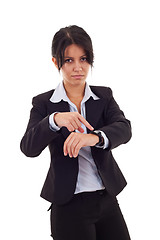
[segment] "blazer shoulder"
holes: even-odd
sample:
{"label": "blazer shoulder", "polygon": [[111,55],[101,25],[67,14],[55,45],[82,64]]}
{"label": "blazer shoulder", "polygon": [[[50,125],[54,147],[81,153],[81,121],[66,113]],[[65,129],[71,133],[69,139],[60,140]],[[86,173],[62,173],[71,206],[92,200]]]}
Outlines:
{"label": "blazer shoulder", "polygon": [[106,99],[110,99],[112,96],[112,89],[110,87],[100,86],[93,86],[91,85],[90,87],[94,94],[95,93],[98,97]]}
{"label": "blazer shoulder", "polygon": [[33,97],[33,101],[40,102],[38,101],[43,102],[48,102],[51,97],[52,96],[55,89],[51,89],[53,90],[50,90],[46,92],[39,94],[38,95]]}

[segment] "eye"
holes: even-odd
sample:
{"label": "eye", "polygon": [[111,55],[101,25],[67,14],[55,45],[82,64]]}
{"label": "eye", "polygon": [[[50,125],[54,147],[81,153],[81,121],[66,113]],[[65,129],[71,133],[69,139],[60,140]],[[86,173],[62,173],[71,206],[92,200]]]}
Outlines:
{"label": "eye", "polygon": [[69,59],[69,58],[65,60],[65,63],[71,63],[72,61],[72,59]]}
{"label": "eye", "polygon": [[87,57],[82,57],[81,60],[83,62],[87,61]]}

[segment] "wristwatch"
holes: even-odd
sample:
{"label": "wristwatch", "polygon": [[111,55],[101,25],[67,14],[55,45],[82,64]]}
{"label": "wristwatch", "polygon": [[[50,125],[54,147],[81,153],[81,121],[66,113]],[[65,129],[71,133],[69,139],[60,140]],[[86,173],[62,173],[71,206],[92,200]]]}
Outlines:
{"label": "wristwatch", "polygon": [[104,138],[102,136],[101,131],[95,130],[96,131],[91,131],[90,133],[95,135],[99,137],[99,142],[94,146],[103,146],[104,144]]}

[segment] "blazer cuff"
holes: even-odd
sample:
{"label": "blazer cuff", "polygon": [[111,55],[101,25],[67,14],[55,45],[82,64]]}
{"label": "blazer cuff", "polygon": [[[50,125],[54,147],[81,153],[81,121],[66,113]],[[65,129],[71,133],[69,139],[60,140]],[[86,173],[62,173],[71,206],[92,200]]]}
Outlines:
{"label": "blazer cuff", "polygon": [[61,129],[55,124],[54,119],[54,115],[58,112],[56,112],[52,113],[49,117],[49,126],[52,131],[58,131]]}
{"label": "blazer cuff", "polygon": [[108,148],[109,144],[109,140],[104,132],[99,130],[99,131],[101,134],[104,140],[104,145],[102,146],[96,146],[97,148],[101,148],[105,149]]}

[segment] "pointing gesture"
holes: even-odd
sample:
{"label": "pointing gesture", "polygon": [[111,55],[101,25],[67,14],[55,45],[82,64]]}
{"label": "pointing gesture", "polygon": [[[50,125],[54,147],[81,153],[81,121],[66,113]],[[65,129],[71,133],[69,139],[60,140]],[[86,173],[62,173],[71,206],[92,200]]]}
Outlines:
{"label": "pointing gesture", "polygon": [[57,126],[61,127],[65,127],[71,132],[77,130],[82,133],[84,132],[83,127],[82,129],[81,124],[84,124],[87,128],[91,130],[91,131],[95,129],[88,123],[84,117],[77,112],[65,112],[63,113],[56,113],[54,116],[54,120]]}

